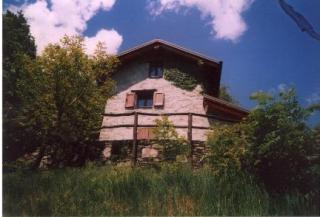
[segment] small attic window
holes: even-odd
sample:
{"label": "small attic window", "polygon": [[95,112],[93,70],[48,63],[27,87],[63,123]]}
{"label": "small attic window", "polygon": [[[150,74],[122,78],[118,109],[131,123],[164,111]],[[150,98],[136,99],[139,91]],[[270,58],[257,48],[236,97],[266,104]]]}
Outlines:
{"label": "small attic window", "polygon": [[163,66],[161,62],[151,62],[149,65],[149,77],[152,78],[162,78],[163,76]]}

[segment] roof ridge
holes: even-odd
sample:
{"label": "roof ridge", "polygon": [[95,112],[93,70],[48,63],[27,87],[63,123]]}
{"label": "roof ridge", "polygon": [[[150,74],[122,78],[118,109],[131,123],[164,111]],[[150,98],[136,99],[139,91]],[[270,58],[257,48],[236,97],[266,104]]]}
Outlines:
{"label": "roof ridge", "polygon": [[205,59],[211,62],[214,62],[219,64],[223,62],[222,61],[211,57],[209,57],[201,53],[188,49],[170,42],[164,40],[159,38],[157,38],[146,42],[133,47],[118,54],[117,57],[118,57],[122,56],[139,49],[157,42],[174,48],[183,52],[189,53],[189,54],[200,57],[200,58]]}

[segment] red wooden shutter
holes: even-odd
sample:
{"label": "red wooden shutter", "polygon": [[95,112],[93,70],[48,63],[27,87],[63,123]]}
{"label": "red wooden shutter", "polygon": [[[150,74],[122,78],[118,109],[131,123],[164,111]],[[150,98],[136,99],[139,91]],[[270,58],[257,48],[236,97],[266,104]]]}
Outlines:
{"label": "red wooden shutter", "polygon": [[127,93],[126,98],[125,104],[125,108],[131,108],[133,109],[135,105],[135,93]]}
{"label": "red wooden shutter", "polygon": [[137,139],[140,140],[145,139],[147,140],[154,139],[155,135],[154,136],[153,129],[155,128],[143,128],[139,127],[137,130]]}
{"label": "red wooden shutter", "polygon": [[154,106],[157,107],[163,107],[164,105],[164,93],[160,93],[156,92],[154,94]]}
{"label": "red wooden shutter", "polygon": [[141,140],[142,139],[149,139],[148,130],[148,128],[138,128],[137,131],[137,139]]}

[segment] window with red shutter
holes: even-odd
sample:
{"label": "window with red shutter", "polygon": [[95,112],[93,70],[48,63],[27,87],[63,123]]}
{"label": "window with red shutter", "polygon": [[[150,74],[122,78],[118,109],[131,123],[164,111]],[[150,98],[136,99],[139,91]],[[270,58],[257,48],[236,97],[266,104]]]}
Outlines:
{"label": "window with red shutter", "polygon": [[164,105],[164,93],[160,93],[156,92],[154,94],[154,106],[158,108],[159,107],[163,107]]}
{"label": "window with red shutter", "polygon": [[135,100],[136,96],[135,98],[135,93],[127,93],[126,98],[125,104],[125,108],[132,109],[135,107]]}

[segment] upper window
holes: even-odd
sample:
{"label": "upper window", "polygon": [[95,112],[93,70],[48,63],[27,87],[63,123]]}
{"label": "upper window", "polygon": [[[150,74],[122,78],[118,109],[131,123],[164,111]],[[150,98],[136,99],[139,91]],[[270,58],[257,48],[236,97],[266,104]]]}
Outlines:
{"label": "upper window", "polygon": [[137,108],[152,108],[153,106],[153,95],[154,91],[141,91],[140,93],[140,91],[136,93],[137,95]]}
{"label": "upper window", "polygon": [[161,78],[163,75],[163,67],[161,63],[157,62],[152,62],[154,63],[150,63],[149,68],[149,77],[154,78]]}

